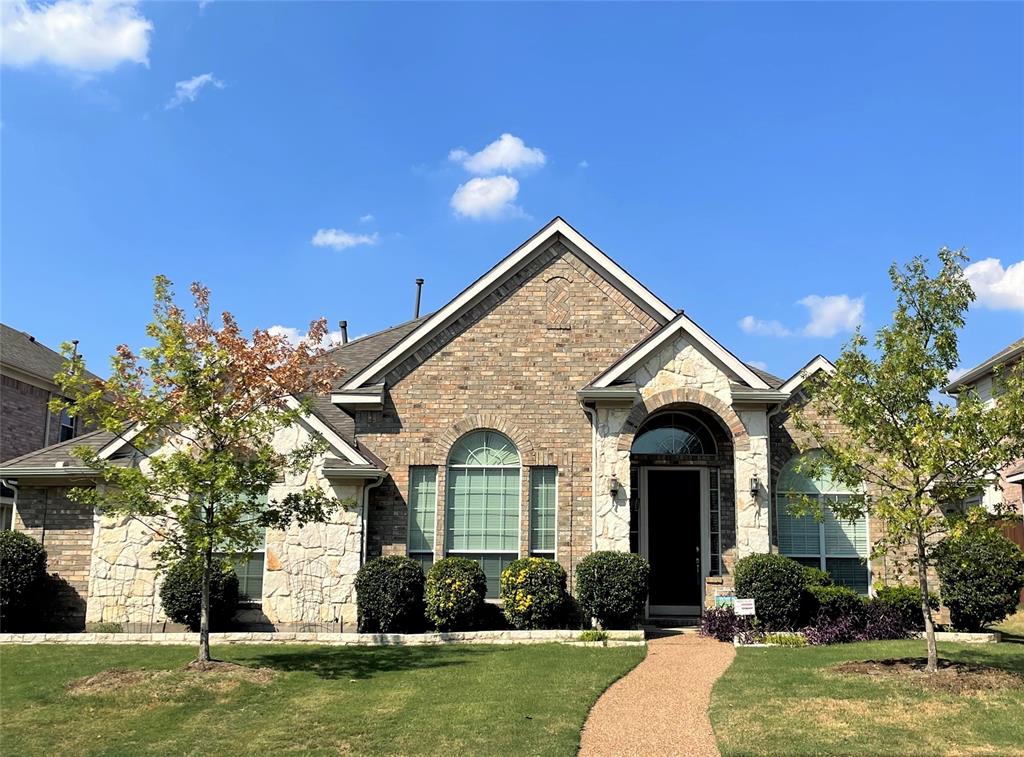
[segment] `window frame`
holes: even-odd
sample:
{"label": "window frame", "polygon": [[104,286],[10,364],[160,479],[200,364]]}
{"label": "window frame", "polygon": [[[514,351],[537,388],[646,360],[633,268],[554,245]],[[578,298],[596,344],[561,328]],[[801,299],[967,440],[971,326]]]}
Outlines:
{"label": "window frame", "polygon": [[[438,465],[413,465],[409,467],[408,482],[408,506],[409,514],[407,528],[407,537],[406,542],[407,556],[416,560],[423,566],[423,558],[428,556],[432,565],[434,561],[438,520],[437,516],[438,502]],[[433,482],[434,496],[431,510],[433,519],[432,528],[430,536],[430,550],[411,549],[411,539],[412,527],[416,512],[413,505],[414,479],[414,471],[430,471],[433,475]]]}
{"label": "window frame", "polygon": [[[58,417],[58,443],[60,443],[74,439],[77,431],[77,419],[71,415],[68,408],[65,407],[60,410]],[[69,435],[65,436],[65,428],[70,430]]]}
{"label": "window frame", "polygon": [[[556,561],[558,545],[557,539],[558,533],[559,489],[560,472],[558,466],[546,465],[542,466],[530,466],[529,481],[529,555],[533,557],[542,557]],[[550,550],[537,548],[534,543],[534,482],[533,477],[535,472],[551,470],[554,474],[553,488],[552,525],[551,531],[552,541],[552,546]]]}

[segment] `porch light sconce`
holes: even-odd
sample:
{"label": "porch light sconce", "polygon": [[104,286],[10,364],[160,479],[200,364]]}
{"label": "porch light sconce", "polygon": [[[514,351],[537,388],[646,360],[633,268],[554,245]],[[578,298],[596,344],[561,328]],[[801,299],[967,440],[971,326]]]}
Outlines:
{"label": "porch light sconce", "polygon": [[614,475],[610,478],[609,487],[609,492],[612,498],[614,498],[618,495],[620,488],[620,484],[616,476]]}
{"label": "porch light sconce", "polygon": [[750,480],[750,493],[752,497],[756,499],[759,493],[760,489],[760,482],[758,476],[753,476]]}

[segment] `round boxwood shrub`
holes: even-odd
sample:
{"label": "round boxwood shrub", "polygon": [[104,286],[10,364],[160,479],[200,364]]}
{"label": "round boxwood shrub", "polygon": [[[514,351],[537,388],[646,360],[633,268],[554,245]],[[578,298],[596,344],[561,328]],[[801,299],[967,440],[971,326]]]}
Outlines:
{"label": "round boxwood shrub", "polygon": [[806,588],[832,586],[833,582],[831,575],[828,572],[821,569],[807,566],[803,566],[804,584]]}
{"label": "round boxwood shrub", "polygon": [[799,626],[802,616],[802,600],[804,593],[805,575],[803,566],[791,559],[778,554],[754,554],[740,559],[736,564],[734,573],[736,596],[742,598],[754,598],[757,617],[767,630],[794,630]]}
{"label": "round boxwood shrub", "polygon": [[[879,605],[886,608],[893,619],[908,630],[915,631],[924,631],[924,622],[921,608],[919,588],[915,586],[901,585],[876,587],[874,600]],[[938,610],[939,604],[938,597],[930,592],[929,603],[933,611]]]}
{"label": "round boxwood shrub", "polygon": [[5,530],[0,533],[0,630],[6,631],[23,627],[30,623],[35,604],[46,584],[47,553],[39,542],[20,532]]}
{"label": "round boxwood shrub", "polygon": [[405,556],[386,556],[369,561],[361,567],[356,576],[355,583],[358,629],[365,633],[413,633],[422,631],[424,623],[424,598],[425,578],[420,563]]}
{"label": "round boxwood shrub", "polygon": [[429,570],[426,581],[426,614],[439,631],[458,631],[471,630],[477,626],[482,615],[487,590],[486,577],[478,562],[468,558],[453,556],[438,560]]}
{"label": "round boxwood shrub", "polygon": [[1024,552],[1006,537],[987,528],[971,526],[961,533],[947,537],[936,549],[936,565],[941,584],[942,600],[949,607],[953,626],[958,629],[977,631],[988,625],[999,622],[1015,611],[1024,582]]}
{"label": "round boxwood shrub", "polygon": [[512,561],[500,575],[500,592],[505,617],[513,628],[525,630],[555,628],[561,620],[567,594],[566,588],[567,576],[561,565],[555,561],[537,557],[528,557]]}
{"label": "round boxwood shrub", "polygon": [[858,624],[862,623],[864,618],[864,601],[860,595],[847,586],[811,586],[808,590],[812,604],[809,614],[817,624],[834,621],[843,618],[850,619]]}
{"label": "round boxwood shrub", "polygon": [[615,551],[600,551],[592,553],[581,560],[576,569],[576,586],[577,598],[585,617],[594,618],[602,629],[628,628],[633,626],[644,609],[649,589],[650,568],[647,560],[638,554]]}
{"label": "round boxwood shrub", "polygon": [[[191,631],[196,632],[200,629],[201,610],[202,576],[203,569],[201,557],[190,557],[178,561],[167,570],[160,592],[162,607],[170,620],[184,625]],[[227,627],[238,606],[238,580],[233,568],[229,563],[215,561],[210,582],[210,629],[217,630]]]}

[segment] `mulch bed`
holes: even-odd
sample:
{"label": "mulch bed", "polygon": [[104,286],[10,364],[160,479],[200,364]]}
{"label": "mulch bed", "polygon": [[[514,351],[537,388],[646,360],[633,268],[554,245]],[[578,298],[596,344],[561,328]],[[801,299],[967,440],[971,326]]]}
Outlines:
{"label": "mulch bed", "polygon": [[277,672],[266,668],[251,668],[227,662],[214,661],[208,662],[193,661],[180,670],[146,670],[113,668],[66,684],[68,692],[73,695],[115,694],[138,690],[142,686],[153,684],[156,689],[153,693],[178,693],[193,685],[220,691],[231,690],[243,682],[264,684],[276,677]]}
{"label": "mulch bed", "polygon": [[926,673],[927,658],[901,658],[897,659],[857,661],[843,663],[830,668],[835,672],[846,674],[857,674],[880,678],[897,678],[903,681],[911,682],[931,690],[956,694],[966,694],[986,692],[995,692],[1024,687],[1024,676],[997,668],[956,662],[941,657],[938,661],[938,670],[933,674]]}

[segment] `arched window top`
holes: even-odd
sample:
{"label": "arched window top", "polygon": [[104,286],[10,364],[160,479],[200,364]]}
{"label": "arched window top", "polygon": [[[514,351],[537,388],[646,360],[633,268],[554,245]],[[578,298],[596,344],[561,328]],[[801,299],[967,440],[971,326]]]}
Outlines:
{"label": "arched window top", "polygon": [[520,467],[520,458],[518,452],[512,441],[498,431],[480,429],[467,434],[457,441],[450,452],[449,466],[482,467]]}
{"label": "arched window top", "polygon": [[835,480],[826,471],[820,476],[812,478],[798,470],[800,460],[810,457],[820,457],[821,451],[813,451],[792,458],[785,466],[781,472],[777,489],[781,493],[822,494],[848,494],[852,493],[850,489],[841,483]]}
{"label": "arched window top", "polygon": [[714,438],[707,426],[697,418],[689,413],[671,411],[656,415],[644,423],[634,440],[631,451],[638,454],[683,455],[717,454],[717,447]]}

